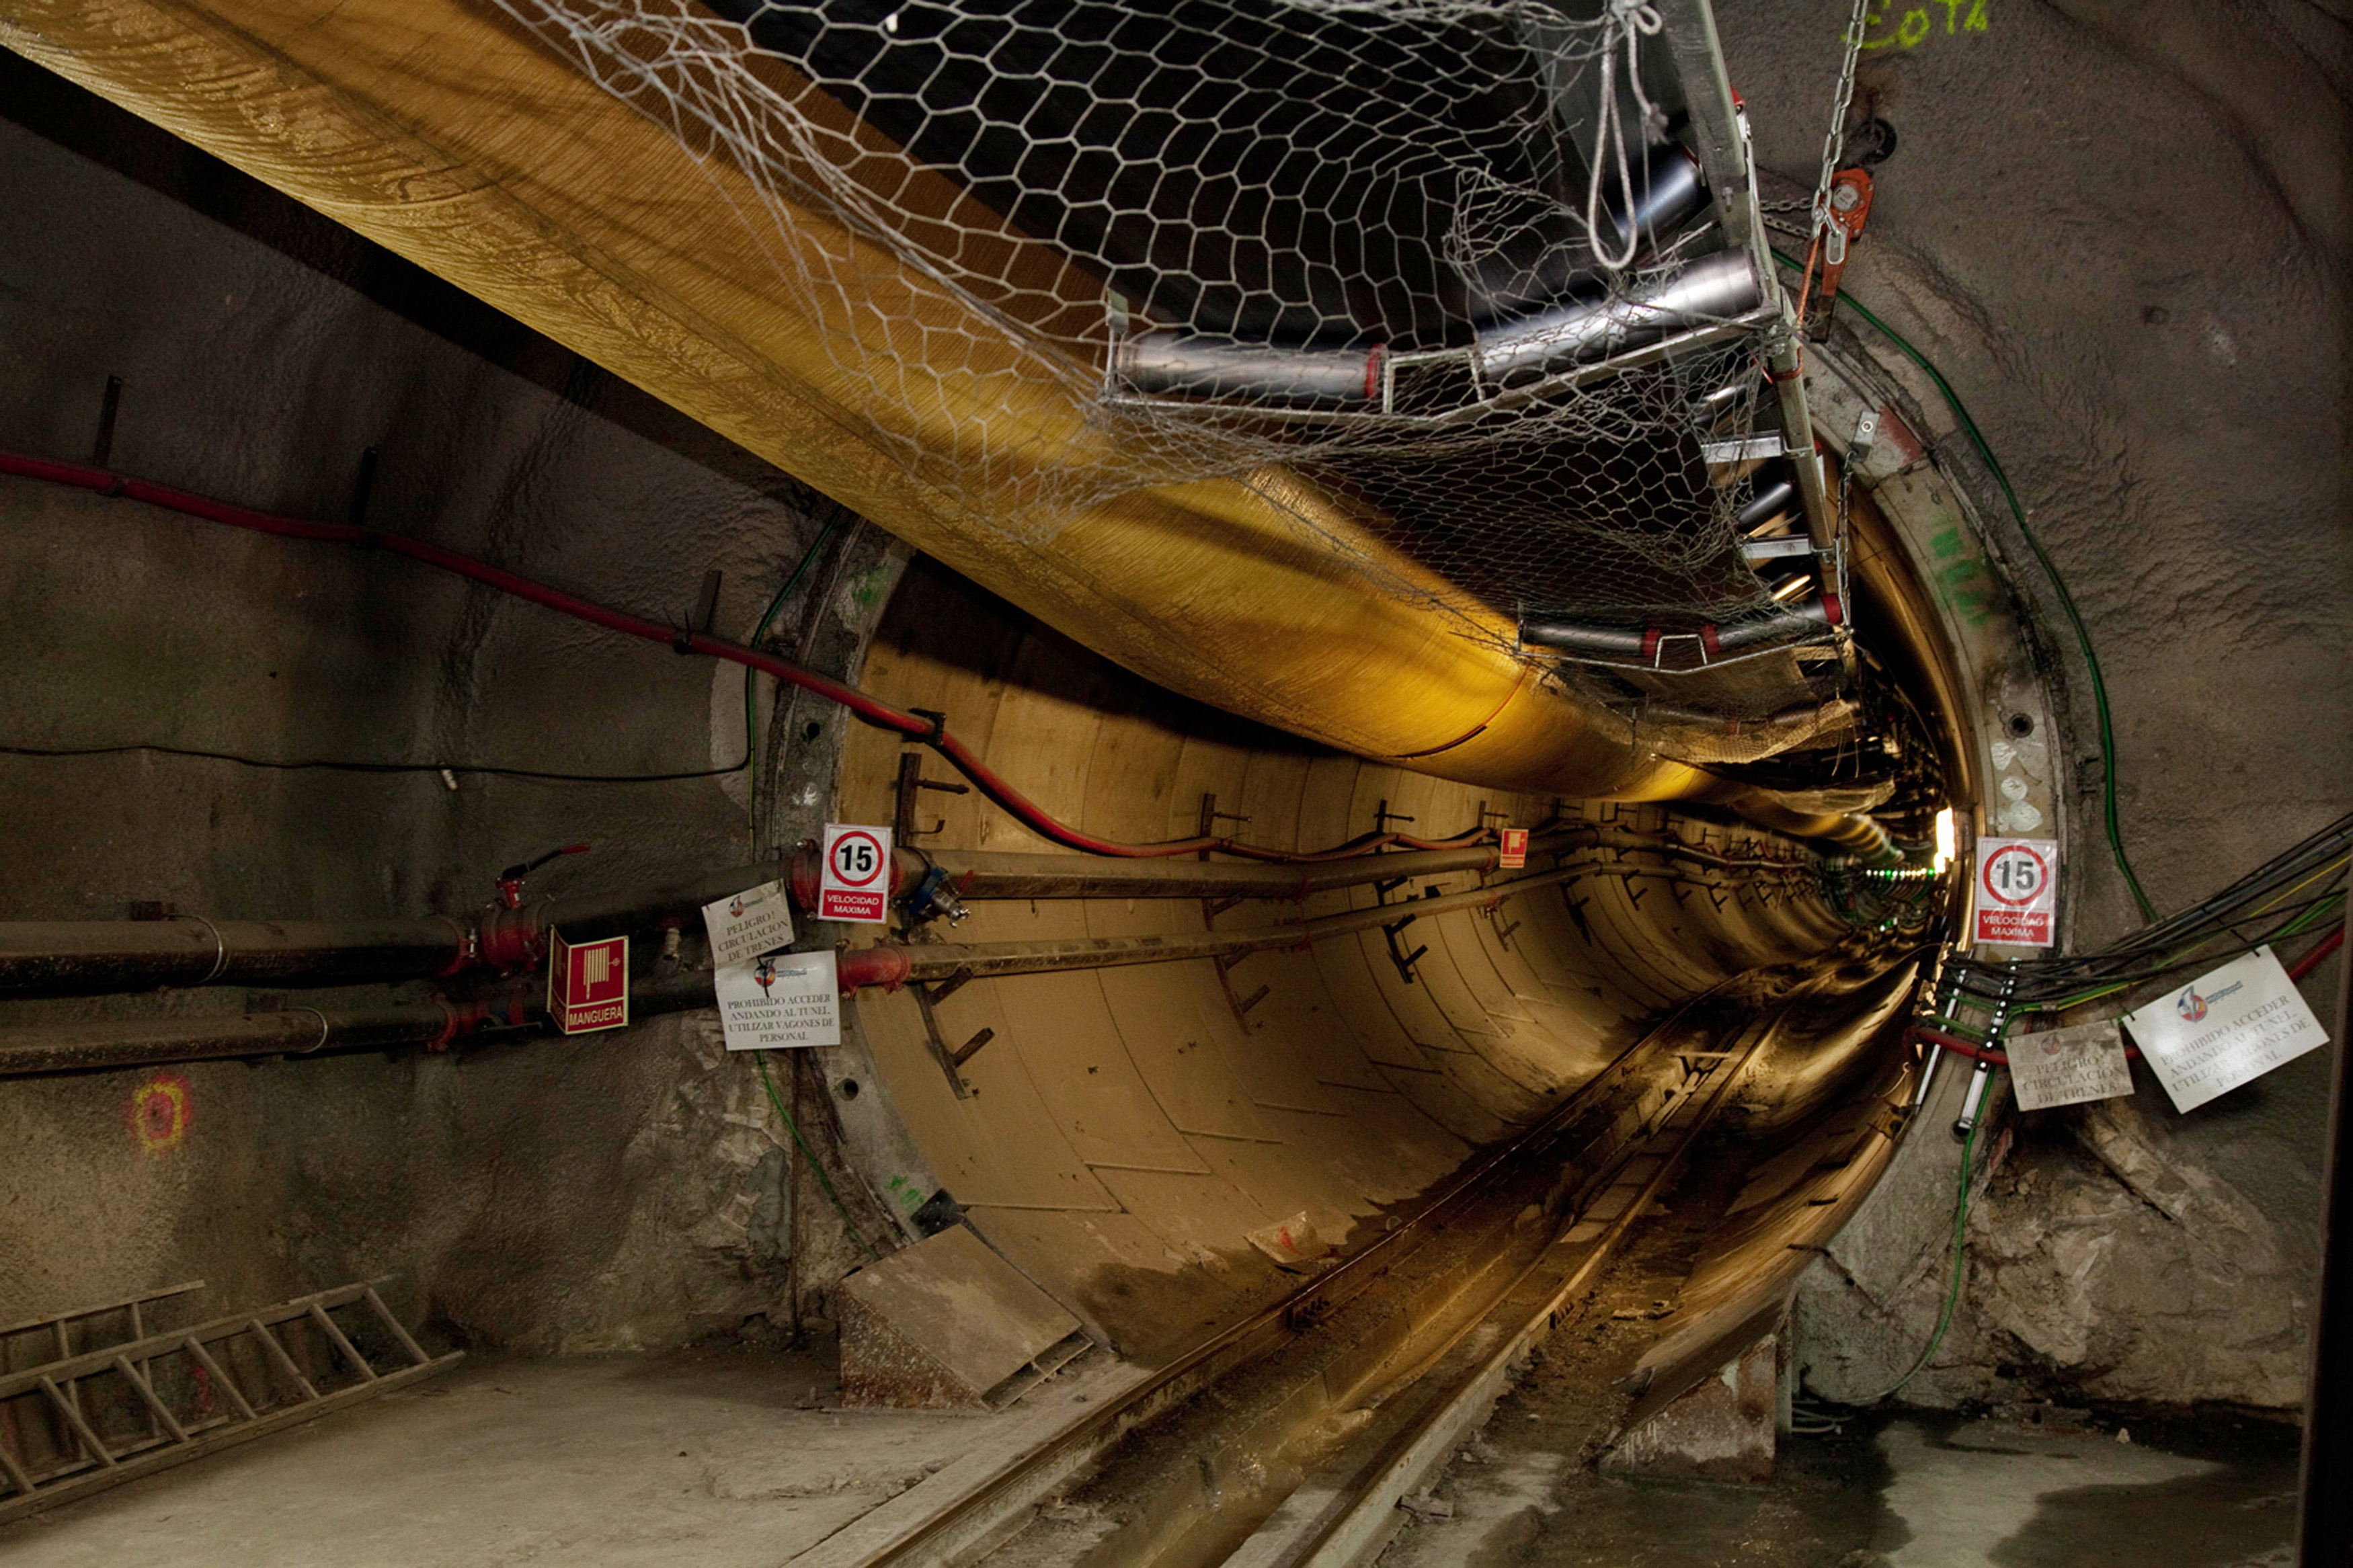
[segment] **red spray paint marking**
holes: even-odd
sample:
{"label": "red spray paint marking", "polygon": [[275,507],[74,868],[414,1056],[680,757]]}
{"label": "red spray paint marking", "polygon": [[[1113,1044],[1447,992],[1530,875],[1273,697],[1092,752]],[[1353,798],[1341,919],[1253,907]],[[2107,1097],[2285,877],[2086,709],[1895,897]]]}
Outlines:
{"label": "red spray paint marking", "polygon": [[126,1119],[132,1135],[142,1152],[153,1154],[168,1152],[183,1143],[191,1122],[192,1100],[188,1081],[182,1074],[165,1073],[154,1076],[132,1093],[126,1109]]}

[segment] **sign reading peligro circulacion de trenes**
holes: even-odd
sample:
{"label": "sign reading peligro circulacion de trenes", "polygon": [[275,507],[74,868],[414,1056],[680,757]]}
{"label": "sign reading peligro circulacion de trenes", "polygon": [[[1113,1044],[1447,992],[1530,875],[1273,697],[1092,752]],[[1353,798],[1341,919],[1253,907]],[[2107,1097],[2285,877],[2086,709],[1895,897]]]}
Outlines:
{"label": "sign reading peligro circulacion de trenes", "polygon": [[1975,902],[1974,942],[2040,948],[2053,946],[2058,876],[2058,845],[2051,839],[1986,838],[1978,840]]}
{"label": "sign reading peligro circulacion de trenes", "polygon": [[788,947],[794,939],[786,892],[781,882],[768,881],[704,906],[702,911],[714,968],[747,963],[763,954]]}
{"label": "sign reading peligro circulacion de trenes", "polygon": [[2179,1110],[2188,1111],[2327,1042],[2327,1036],[2267,945],[2226,964],[2122,1019]]}
{"label": "sign reading peligro circulacion de trenes", "polygon": [[2031,1110],[2130,1095],[2134,1088],[2117,1025],[2113,1019],[2010,1037],[2006,1050],[2019,1108]]}

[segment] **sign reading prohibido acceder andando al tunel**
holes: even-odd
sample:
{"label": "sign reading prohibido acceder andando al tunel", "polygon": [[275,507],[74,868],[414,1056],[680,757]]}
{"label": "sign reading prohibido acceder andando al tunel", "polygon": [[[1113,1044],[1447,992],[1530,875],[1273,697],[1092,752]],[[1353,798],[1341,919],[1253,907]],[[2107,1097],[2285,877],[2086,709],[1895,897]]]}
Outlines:
{"label": "sign reading prohibido acceder andando al tunel", "polygon": [[2186,1112],[2326,1043],[2328,1038],[2268,945],[2232,961],[2124,1017],[2122,1021],[2179,1111]]}

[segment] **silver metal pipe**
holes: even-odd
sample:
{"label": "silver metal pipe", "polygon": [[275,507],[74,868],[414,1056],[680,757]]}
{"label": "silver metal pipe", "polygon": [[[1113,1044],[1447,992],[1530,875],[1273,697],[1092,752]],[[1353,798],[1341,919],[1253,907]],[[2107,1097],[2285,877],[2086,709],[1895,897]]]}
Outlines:
{"label": "silver metal pipe", "polygon": [[[1612,254],[1623,254],[1630,245],[1640,253],[1654,251],[1709,208],[1709,192],[1696,155],[1679,143],[1670,142],[1649,149],[1632,168],[1634,191],[1630,204],[1612,168],[1605,172],[1602,218]],[[1572,289],[1595,282],[1601,271],[1587,242],[1550,246],[1535,264],[1514,268],[1508,258],[1497,258],[1464,271],[1467,303],[1475,321],[1524,316],[1531,306],[1557,300]],[[1736,384],[1725,389],[1727,398],[1741,390]]]}
{"label": "silver metal pipe", "polygon": [[1620,212],[1623,193],[1605,173],[1605,190],[1616,192],[1605,204],[1606,216],[1617,234],[1614,249],[1620,250],[1636,231],[1644,248],[1655,247],[1708,207],[1709,195],[1697,156],[1678,143],[1668,143],[1652,150],[1636,177],[1637,188],[1632,207]]}
{"label": "silver metal pipe", "polygon": [[1767,619],[1740,623],[1720,628],[1717,633],[1717,646],[1727,650],[1750,647],[1814,633],[1827,625],[1826,612],[1819,601],[1786,611]]}
{"label": "silver metal pipe", "polygon": [[1124,338],[1114,347],[1113,374],[1130,389],[1144,394],[1288,403],[1365,404],[1376,400],[1380,393],[1382,348],[1331,349],[1247,343],[1219,337],[1155,330]]}
{"label": "silver metal pipe", "polygon": [[[1530,617],[1523,616],[1519,624],[1519,640],[1523,646],[1547,647],[1570,652],[1652,658],[1656,647],[1652,630],[1593,626],[1548,617]],[[1767,618],[1697,630],[1658,633],[1657,641],[1714,638],[1711,655],[1748,648],[1813,634],[1827,624],[1825,610],[1819,602],[1787,610]]]}
{"label": "silver metal pipe", "polygon": [[1781,478],[1765,485],[1735,515],[1735,525],[1737,531],[1745,535],[1775,521],[1787,513],[1797,494],[1793,480]]}
{"label": "silver metal pipe", "polygon": [[1674,274],[1647,281],[1628,294],[1581,300],[1482,330],[1469,357],[1478,380],[1498,385],[1534,378],[1636,348],[1681,329],[1706,321],[1735,319],[1755,310],[1762,298],[1762,288],[1751,258],[1740,251],[1724,251],[1703,258]]}

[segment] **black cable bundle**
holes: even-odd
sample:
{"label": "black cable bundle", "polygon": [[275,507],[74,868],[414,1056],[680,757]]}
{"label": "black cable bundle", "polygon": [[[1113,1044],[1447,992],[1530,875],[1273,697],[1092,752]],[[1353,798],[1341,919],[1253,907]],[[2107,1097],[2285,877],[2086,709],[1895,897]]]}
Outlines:
{"label": "black cable bundle", "polygon": [[2353,851],[2353,814],[2348,814],[2193,907],[2151,923],[2094,952],[1996,964],[1957,954],[1947,970],[1947,982],[1966,996],[1990,1004],[2007,994],[2013,1008],[2069,1006],[2189,969],[2209,966],[2309,929],[2343,900],[2347,857]]}

